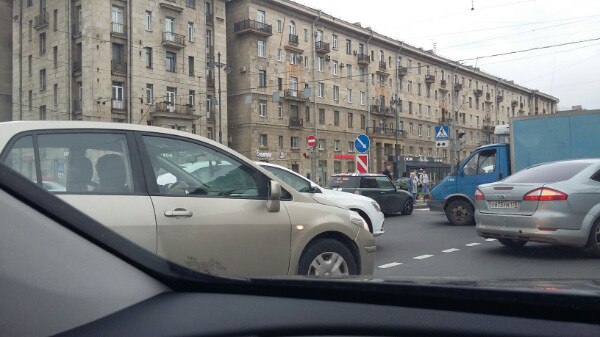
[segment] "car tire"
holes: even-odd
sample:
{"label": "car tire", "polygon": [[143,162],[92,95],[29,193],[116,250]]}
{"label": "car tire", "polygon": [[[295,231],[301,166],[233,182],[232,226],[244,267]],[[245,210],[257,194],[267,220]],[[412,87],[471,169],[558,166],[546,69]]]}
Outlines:
{"label": "car tire", "polygon": [[[298,275],[318,276],[325,277],[332,276],[357,275],[357,268],[354,256],[346,246],[340,242],[334,239],[321,239],[307,246],[300,259],[298,269]],[[335,267],[336,263],[340,266],[336,269]]]}
{"label": "car tire", "polygon": [[464,200],[456,200],[451,202],[448,206],[445,211],[447,218],[450,223],[455,226],[470,226],[475,225],[474,214],[474,210],[471,204]]}
{"label": "car tire", "polygon": [[593,257],[600,257],[600,219],[598,219],[592,227],[590,231],[586,245],[584,249],[587,254]]}
{"label": "car tire", "polygon": [[520,248],[524,246],[527,242],[527,240],[515,239],[503,238],[499,238],[498,241],[504,246],[512,248]]}
{"label": "car tire", "polygon": [[401,214],[406,215],[410,215],[413,213],[414,207],[414,203],[412,198],[408,198],[405,202],[403,209],[402,208]]}

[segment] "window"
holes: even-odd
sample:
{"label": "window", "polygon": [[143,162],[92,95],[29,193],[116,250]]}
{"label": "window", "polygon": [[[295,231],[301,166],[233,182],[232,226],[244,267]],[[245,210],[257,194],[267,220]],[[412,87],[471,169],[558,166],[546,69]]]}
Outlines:
{"label": "window", "polygon": [[150,11],[146,11],[145,14],[144,24],[146,32],[147,31],[152,31],[152,12]]}
{"label": "window", "polygon": [[352,65],[348,64],[346,66],[346,74],[348,78],[351,78],[353,75],[352,69]]}
{"label": "window", "polygon": [[291,149],[298,149],[299,147],[299,137],[298,137],[295,136],[290,138],[290,143]]}
{"label": "window", "polygon": [[421,96],[422,92],[422,87],[421,83],[418,83],[418,96]]}
{"label": "window", "polygon": [[213,128],[211,127],[207,127],[207,138],[213,140],[214,140],[213,137]]}
{"label": "window", "polygon": [[39,51],[40,55],[41,55],[45,54],[46,48],[46,33],[41,33],[39,36]]}
{"label": "window", "polygon": [[284,145],[283,144],[283,136],[280,135],[278,138],[278,145],[280,149],[282,149]]}
{"label": "window", "polygon": [[354,152],[354,141],[348,141],[348,149],[347,147],[348,152],[352,152],[350,153]]}
{"label": "window", "polygon": [[361,119],[359,120],[361,120],[360,125],[361,125],[361,129],[365,129],[366,127],[366,117],[365,115],[361,115]]}
{"label": "window", "polygon": [[190,76],[194,76],[195,72],[195,60],[193,56],[188,56],[188,75]]}
{"label": "window", "polygon": [[348,120],[347,122],[348,128],[353,128],[353,113],[348,113]]}
{"label": "window", "polygon": [[46,89],[46,69],[41,69],[39,72],[40,92],[41,91],[45,91]]}
{"label": "window", "polygon": [[195,103],[195,94],[196,96],[195,90],[189,90],[188,93],[188,101],[187,103],[189,107],[194,107]]}
{"label": "window", "polygon": [[166,55],[165,58],[166,63],[165,64],[165,70],[171,72],[175,72],[176,70],[176,55],[174,52],[170,52],[168,51],[164,54]]}
{"label": "window", "polygon": [[305,107],[305,119],[307,123],[310,122],[310,109],[307,105],[307,107]]}
{"label": "window", "polygon": [[337,152],[341,151],[340,144],[340,140],[334,140],[334,151],[339,151]]}
{"label": "window", "polygon": [[472,108],[472,97],[469,97],[469,108]]}
{"label": "window", "polygon": [[212,30],[207,29],[205,35],[205,43],[207,50],[211,50],[213,45],[212,40]]}
{"label": "window", "polygon": [[33,37],[32,34],[33,36],[33,22],[31,19],[28,24],[28,40],[31,41]]}
{"label": "window", "polygon": [[153,60],[152,62],[153,55],[153,51],[151,47],[144,47],[145,53],[145,64],[146,68],[150,68],[154,67],[152,66]]}
{"label": "window", "polygon": [[34,91],[30,90],[28,92],[28,108],[29,112],[31,112],[33,107],[33,92]]}
{"label": "window", "polygon": [[361,67],[363,66],[359,67],[359,77],[361,82],[365,82],[366,78],[366,71],[365,67]]}
{"label": "window", "polygon": [[290,59],[290,64],[292,65],[296,65],[297,63],[297,54],[296,54],[292,52],[289,53]]}
{"label": "window", "polygon": [[296,25],[294,21],[290,21],[289,25],[290,35],[297,35],[296,30]]}
{"label": "window", "polygon": [[338,75],[338,69],[339,65],[337,61],[332,61],[332,71],[333,75]]}
{"label": "window", "polygon": [[408,85],[407,89],[408,93],[412,93],[412,81],[408,81]]}
{"label": "window", "polygon": [[267,117],[267,101],[265,100],[260,100],[258,101],[259,107],[259,116],[262,117]]}
{"label": "window", "polygon": [[33,0],[27,0],[27,7],[29,7],[33,6]]}
{"label": "window", "polygon": [[259,137],[259,146],[262,147],[268,147],[268,141],[267,134],[260,134]]}
{"label": "window", "polygon": [[[266,182],[259,173],[232,158],[204,145],[192,142],[168,138],[148,136],[144,136],[143,141],[149,155],[160,193],[166,195],[178,195],[188,197],[211,198],[246,199],[267,198],[267,186]],[[164,188],[167,184],[171,186],[182,185],[186,188]],[[266,134],[263,138],[266,142]],[[262,141],[263,135],[259,137]]]}
{"label": "window", "polygon": [[146,104],[152,104],[153,102],[153,84],[146,84],[146,90],[145,88],[146,96]]}
{"label": "window", "polygon": [[420,138],[422,135],[422,125],[420,124],[418,124],[417,129],[417,133]]}
{"label": "window", "polygon": [[323,71],[324,67],[324,58],[320,56],[318,56],[317,59],[317,70],[321,72]]}
{"label": "window", "polygon": [[307,42],[308,40],[308,31],[306,28],[303,30],[304,36],[304,41]]}
{"label": "window", "polygon": [[324,97],[325,85],[324,83],[319,82],[318,85],[318,97],[322,98]]}
{"label": "window", "polygon": [[[55,46],[53,48],[53,64],[54,68],[57,68],[58,66],[58,48],[59,47]],[[30,70],[30,74],[31,76],[31,72]]]}
{"label": "window", "polygon": [[492,173],[495,171],[496,157],[496,150],[486,150],[475,154],[462,167],[463,171],[466,176],[471,176],[483,174]]}
{"label": "window", "polygon": [[283,89],[283,78],[279,77],[281,78],[278,78],[278,91],[284,90]]}
{"label": "window", "polygon": [[418,104],[418,116],[422,116],[422,104]]}
{"label": "window", "polygon": [[339,101],[339,86],[334,85],[333,88],[333,97],[334,101]]}
{"label": "window", "polygon": [[319,109],[319,123],[320,125],[324,125],[325,123],[325,110],[323,109]]}
{"label": "window", "polygon": [[431,127],[429,124],[427,127],[427,137],[430,138],[431,138]]}
{"label": "window", "polygon": [[261,57],[265,57],[266,51],[266,42],[263,40],[258,40],[258,56]]}
{"label": "window", "polygon": [[408,102],[408,112],[409,114],[413,114],[412,103],[413,102]]}
{"label": "window", "polygon": [[282,22],[281,20],[277,20],[276,23],[276,30],[277,32],[281,32],[282,30]]}
{"label": "window", "polygon": [[277,61],[280,62],[282,61],[282,49],[278,49],[277,57]]}
{"label": "window", "polygon": [[188,37],[188,41],[193,43],[194,41],[195,43],[195,30],[194,23],[192,22],[188,22],[188,27],[187,31]]}
{"label": "window", "polygon": [[119,109],[124,109],[124,84],[121,82],[113,82],[112,87],[112,108]]}
{"label": "window", "polygon": [[304,68],[308,68],[309,62],[309,58],[306,56],[304,56]]}
{"label": "window", "polygon": [[360,91],[360,103],[361,105],[365,105],[366,97],[366,93],[364,91]]}
{"label": "window", "polygon": [[332,35],[332,48],[333,50],[337,50],[338,48],[338,36],[336,35]]}
{"label": "window", "polygon": [[348,88],[347,89],[347,101],[348,103],[352,103],[352,89]]}
{"label": "window", "polygon": [[266,88],[266,70],[259,70],[259,75],[258,73],[259,81],[259,87],[264,88]]}
{"label": "window", "polygon": [[29,55],[28,58],[28,70],[29,76],[32,76],[32,55]]}
{"label": "window", "polygon": [[[413,123],[409,123],[409,135],[411,135],[412,137],[413,133]],[[411,153],[412,155],[412,150]]]}
{"label": "window", "polygon": [[325,150],[326,146],[326,140],[324,139],[318,139],[318,149],[321,150]]}
{"label": "window", "polygon": [[279,104],[278,107],[278,115],[277,115],[279,119],[283,118],[283,108],[281,104]]}
{"label": "window", "polygon": [[54,105],[58,105],[58,84],[54,84],[53,87],[53,103]]}
{"label": "window", "polygon": [[257,22],[261,23],[265,23],[266,22],[266,18],[265,11],[261,10],[257,10]]}
{"label": "window", "polygon": [[431,110],[431,106],[428,105],[426,111],[426,117],[430,117]]}
{"label": "window", "polygon": [[351,44],[351,40],[350,39],[346,39],[346,54],[350,55],[352,52],[351,48],[352,48]]}
{"label": "window", "polygon": [[[408,59],[410,60],[407,60],[407,69],[408,67],[407,71],[410,73],[412,73],[412,60]],[[443,73],[442,76],[443,78]]]}
{"label": "window", "polygon": [[340,115],[339,111],[334,111],[334,126],[339,126],[340,122]]}

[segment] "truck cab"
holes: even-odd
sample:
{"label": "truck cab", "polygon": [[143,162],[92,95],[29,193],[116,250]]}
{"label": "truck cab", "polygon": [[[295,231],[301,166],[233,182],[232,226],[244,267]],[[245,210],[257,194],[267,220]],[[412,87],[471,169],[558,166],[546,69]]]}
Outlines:
{"label": "truck cab", "polygon": [[440,182],[434,186],[431,192],[431,200],[427,201],[431,211],[444,211],[451,225],[474,225],[474,199],[475,191],[478,185],[498,181],[510,175],[510,155],[509,144],[505,143],[499,143],[483,146],[477,149],[466,158],[459,166],[457,171],[453,172]]}

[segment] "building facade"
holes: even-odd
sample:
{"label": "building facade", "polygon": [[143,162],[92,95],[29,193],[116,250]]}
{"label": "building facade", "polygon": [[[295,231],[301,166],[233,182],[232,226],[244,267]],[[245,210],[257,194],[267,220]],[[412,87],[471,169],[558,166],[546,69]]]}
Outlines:
{"label": "building facade", "polygon": [[215,74],[220,64],[214,61],[219,53],[223,59],[227,58],[225,39],[226,18],[224,1],[169,0],[101,1],[23,0],[13,9],[13,13],[21,15],[21,20],[14,22],[12,29],[21,33],[13,34],[13,48],[16,52],[13,61],[13,84],[18,90],[13,93],[13,119],[34,120],[81,120],[144,123],[183,130],[218,139],[218,130],[222,129],[227,136],[226,99],[220,108],[225,112],[218,116],[218,82],[226,89],[228,79],[223,75],[220,82]]}
{"label": "building facade", "polygon": [[[12,46],[12,40],[13,36],[12,25],[7,25],[4,29],[0,30],[0,115],[0,122],[11,120],[12,116],[12,61],[12,55],[13,51]],[[13,0],[0,0],[0,18],[6,22],[21,19],[18,17],[13,17]]]}
{"label": "building facade", "polygon": [[[314,9],[286,0],[235,0],[227,2],[227,42],[232,72],[229,76],[228,90],[230,146],[252,159],[272,161],[304,174],[310,172],[312,159],[316,161],[318,176],[312,180],[324,182],[333,173],[355,171],[353,142],[358,134],[365,133],[371,137],[370,171],[381,172],[386,162],[416,162],[431,163],[450,162],[449,148],[436,148],[434,130],[436,125],[451,124],[462,141],[457,146],[458,160],[462,159],[477,147],[493,141],[493,126],[508,123],[513,116],[554,113],[558,100],[552,96],[520,86],[508,81],[379,34],[370,29],[338,19]],[[317,151],[312,152],[305,141],[310,134],[317,137]],[[396,170],[402,171],[401,165],[396,165]]]}

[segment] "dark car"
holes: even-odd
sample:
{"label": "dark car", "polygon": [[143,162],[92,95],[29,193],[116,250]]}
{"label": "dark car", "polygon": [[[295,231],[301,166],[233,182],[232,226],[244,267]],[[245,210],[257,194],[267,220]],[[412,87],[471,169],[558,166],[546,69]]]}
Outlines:
{"label": "dark car", "polygon": [[388,214],[401,213],[407,215],[412,214],[414,200],[411,194],[399,188],[384,174],[358,174],[334,174],[327,183],[326,188],[341,191],[363,195],[372,198],[378,202],[384,214]]}

